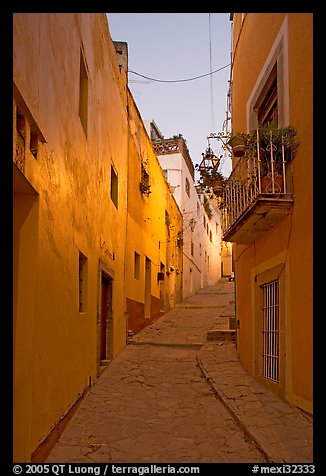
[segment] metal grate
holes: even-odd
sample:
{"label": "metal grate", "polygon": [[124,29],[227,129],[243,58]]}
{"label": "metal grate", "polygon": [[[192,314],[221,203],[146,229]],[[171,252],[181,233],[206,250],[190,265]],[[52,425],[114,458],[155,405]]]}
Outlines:
{"label": "metal grate", "polygon": [[278,382],[279,380],[279,284],[278,279],[261,286],[263,293],[263,305],[262,309],[263,313],[263,331],[262,329],[263,347],[262,355],[263,361],[263,377]]}

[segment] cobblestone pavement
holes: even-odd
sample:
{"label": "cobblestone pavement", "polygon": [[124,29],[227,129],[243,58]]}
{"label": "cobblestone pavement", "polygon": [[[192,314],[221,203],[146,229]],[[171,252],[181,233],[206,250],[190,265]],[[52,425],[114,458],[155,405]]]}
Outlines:
{"label": "cobblestone pavement", "polygon": [[207,341],[209,330],[227,330],[229,317],[234,315],[234,300],[233,283],[223,278],[217,286],[207,287],[181,303],[173,310],[132,338],[126,348],[116,356],[86,395],[47,458],[48,463],[152,463],[214,463],[305,462],[312,461],[312,422],[299,411],[281,400],[259,384],[246,373],[237,359],[234,342],[227,340]]}

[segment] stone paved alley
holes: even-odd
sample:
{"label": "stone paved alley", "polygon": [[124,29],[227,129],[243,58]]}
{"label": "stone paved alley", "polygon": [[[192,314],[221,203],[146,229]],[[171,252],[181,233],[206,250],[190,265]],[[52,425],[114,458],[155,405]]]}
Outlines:
{"label": "stone paved alley", "polygon": [[312,462],[312,422],[309,417],[277,397],[259,384],[243,369],[236,356],[235,342],[217,331],[228,330],[229,317],[234,316],[234,283],[223,278],[218,285],[206,288],[181,303],[173,310],[132,338],[126,348],[115,358],[86,395],[47,458],[49,463],[182,463],[209,463]]}

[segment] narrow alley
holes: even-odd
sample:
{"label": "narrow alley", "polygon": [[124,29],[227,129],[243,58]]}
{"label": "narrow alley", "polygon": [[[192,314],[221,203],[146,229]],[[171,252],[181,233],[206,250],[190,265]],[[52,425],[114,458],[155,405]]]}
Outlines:
{"label": "narrow alley", "polygon": [[[216,286],[207,287],[179,304],[171,311],[133,337],[125,349],[115,358],[88,392],[48,456],[46,462],[53,463],[152,463],[242,463],[311,461],[312,424],[302,413],[261,386],[246,373],[236,357],[233,332],[229,330],[229,318],[234,316],[234,283],[223,277]],[[246,399],[241,404],[239,397]]]}

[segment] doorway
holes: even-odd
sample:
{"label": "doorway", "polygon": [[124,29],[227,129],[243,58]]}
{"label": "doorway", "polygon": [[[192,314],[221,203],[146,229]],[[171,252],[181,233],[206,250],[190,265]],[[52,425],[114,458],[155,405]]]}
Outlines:
{"label": "doorway", "polygon": [[112,297],[113,279],[102,271],[101,276],[101,302],[99,328],[99,352],[100,366],[106,366],[113,356],[113,318]]}
{"label": "doorway", "polygon": [[144,309],[145,319],[150,319],[151,315],[151,260],[147,257],[146,256],[145,269],[145,288],[144,305]]}

